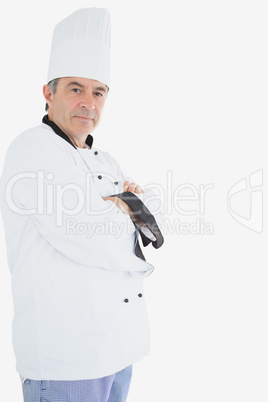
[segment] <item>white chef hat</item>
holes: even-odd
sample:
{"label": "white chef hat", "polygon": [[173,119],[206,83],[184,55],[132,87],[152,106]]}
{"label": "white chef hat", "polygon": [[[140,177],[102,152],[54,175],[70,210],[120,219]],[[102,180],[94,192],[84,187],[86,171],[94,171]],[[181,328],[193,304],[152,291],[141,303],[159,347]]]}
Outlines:
{"label": "white chef hat", "polygon": [[109,86],[110,82],[110,14],[106,9],[93,7],[81,9],[73,13],[58,23],[55,28],[53,34],[49,65],[47,82],[59,77],[77,77],[93,79],[101,82]]}

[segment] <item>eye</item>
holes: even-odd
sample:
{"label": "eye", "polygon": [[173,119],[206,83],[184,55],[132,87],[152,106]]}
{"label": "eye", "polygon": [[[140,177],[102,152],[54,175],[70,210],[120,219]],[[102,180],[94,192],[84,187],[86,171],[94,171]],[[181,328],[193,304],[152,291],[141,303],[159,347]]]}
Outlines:
{"label": "eye", "polygon": [[82,91],[78,88],[73,88],[72,87],[71,92],[75,93],[79,93]]}
{"label": "eye", "polygon": [[100,92],[95,92],[95,94],[97,97],[101,97],[104,95]]}

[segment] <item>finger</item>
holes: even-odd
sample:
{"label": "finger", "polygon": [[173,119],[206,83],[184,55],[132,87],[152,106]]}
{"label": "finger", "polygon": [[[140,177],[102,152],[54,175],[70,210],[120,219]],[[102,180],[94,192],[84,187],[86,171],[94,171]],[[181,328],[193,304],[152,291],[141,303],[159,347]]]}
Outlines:
{"label": "finger", "polygon": [[137,185],[134,192],[138,194],[140,194],[144,192],[142,188],[140,187],[142,186]]}
{"label": "finger", "polygon": [[128,191],[130,191],[134,193],[139,194],[144,192],[142,188],[140,187],[142,186],[140,186],[135,183],[131,183],[128,188]]}
{"label": "finger", "polygon": [[129,181],[125,181],[123,185],[123,189],[124,193],[126,191],[128,191],[128,187],[130,183]]}
{"label": "finger", "polygon": [[137,187],[137,184],[133,182],[131,183],[130,183],[127,189],[127,191],[133,192],[134,193]]}

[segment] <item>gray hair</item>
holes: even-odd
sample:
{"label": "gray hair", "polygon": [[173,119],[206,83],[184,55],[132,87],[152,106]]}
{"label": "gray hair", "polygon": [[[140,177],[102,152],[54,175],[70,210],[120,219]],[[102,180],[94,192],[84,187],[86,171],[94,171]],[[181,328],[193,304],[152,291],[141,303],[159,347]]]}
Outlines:
{"label": "gray hair", "polygon": [[[59,78],[57,78],[52,80],[47,84],[50,89],[51,93],[54,94],[56,93],[57,86],[59,81]],[[46,102],[45,109],[47,111],[48,111],[49,107],[47,103]]]}

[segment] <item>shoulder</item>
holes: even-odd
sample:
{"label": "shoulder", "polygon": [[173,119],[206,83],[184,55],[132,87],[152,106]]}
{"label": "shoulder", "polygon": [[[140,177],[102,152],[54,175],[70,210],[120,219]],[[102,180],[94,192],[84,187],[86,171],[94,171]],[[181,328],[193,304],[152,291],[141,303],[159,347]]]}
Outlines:
{"label": "shoulder", "polygon": [[5,158],[4,168],[9,169],[14,172],[24,170],[41,169],[45,169],[55,165],[63,165],[67,162],[68,163],[72,158],[73,147],[66,141],[60,137],[48,126],[42,123],[42,125],[28,129],[21,133],[12,141],[7,150]]}
{"label": "shoulder", "polygon": [[41,125],[34,127],[28,129],[20,133],[11,143],[9,147],[10,148],[15,148],[16,146],[20,146],[24,144],[28,144],[31,140],[32,141],[34,142],[43,138],[45,133],[47,133],[51,130],[50,127],[46,126],[45,124],[41,124]]}
{"label": "shoulder", "polygon": [[54,133],[54,132],[50,127],[45,124],[41,124],[41,125],[28,129],[19,134],[16,138],[12,141],[7,150],[7,157],[18,154],[22,155],[23,154],[30,155],[34,154],[38,155],[45,155],[43,154],[53,155],[54,152],[64,151],[66,149],[72,148],[69,143],[64,140]]}

